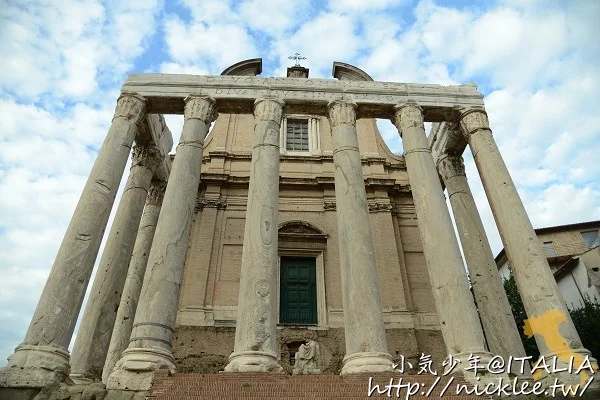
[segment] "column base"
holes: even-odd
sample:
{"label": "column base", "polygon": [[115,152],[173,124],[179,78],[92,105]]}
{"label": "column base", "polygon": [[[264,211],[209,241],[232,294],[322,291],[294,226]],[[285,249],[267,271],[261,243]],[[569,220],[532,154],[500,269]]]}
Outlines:
{"label": "column base", "polygon": [[174,359],[170,351],[154,348],[131,348],[124,351],[121,358],[117,363],[114,369],[109,376],[106,383],[106,388],[113,390],[145,391],[150,389],[155,371],[161,369],[168,369],[171,373],[175,373]]}
{"label": "column base", "polygon": [[[534,379],[541,382],[544,388],[556,387],[558,385],[564,385],[565,389],[570,385],[573,389],[577,388],[576,397],[584,399],[600,399],[600,377],[598,374],[598,362],[587,349],[574,349],[568,351],[556,353],[551,353],[543,355],[546,364],[549,368],[550,374],[544,369],[538,369],[534,374]],[[586,356],[595,372],[593,375],[588,368],[582,368],[579,374],[576,373],[584,360]],[[556,397],[563,394],[562,390],[560,388],[555,391]],[[580,390],[587,385],[588,385],[583,395],[580,395]],[[572,373],[568,372],[571,363]],[[593,378],[592,382],[587,382]],[[565,371],[560,371],[564,369],[568,369]],[[563,396],[567,398],[570,396]]]}
{"label": "column base", "polygon": [[223,371],[228,372],[282,372],[283,368],[278,364],[276,356],[270,353],[257,351],[245,351],[241,352],[234,352],[229,357],[229,362]]}
{"label": "column base", "polygon": [[[469,383],[480,388],[484,388],[486,385],[491,384],[497,386],[500,378],[502,382],[507,382],[511,381],[509,375],[506,371],[497,371],[500,373],[493,373],[488,370],[488,365],[494,356],[487,351],[475,350],[454,354],[454,359],[460,360],[460,362],[453,371],[462,374],[465,380]],[[471,357],[478,357],[477,366],[478,364],[477,371],[473,370],[465,370],[465,368],[470,367],[472,363],[468,360]],[[500,370],[501,368],[495,368]]]}
{"label": "column base", "polygon": [[74,384],[79,385],[87,385],[91,384],[95,382],[94,380],[81,374],[72,374],[68,377],[72,380]]}
{"label": "column base", "polygon": [[38,346],[21,344],[17,347],[14,352],[8,359],[8,364],[5,368],[0,368],[0,387],[25,388],[41,388],[56,382],[64,382],[68,377],[70,371],[69,358],[69,353],[62,349],[49,346]]}
{"label": "column base", "polygon": [[380,352],[361,352],[348,355],[345,356],[342,362],[343,366],[340,375],[345,375],[359,373],[370,373],[389,372],[393,371],[393,362],[392,358],[388,353]]}

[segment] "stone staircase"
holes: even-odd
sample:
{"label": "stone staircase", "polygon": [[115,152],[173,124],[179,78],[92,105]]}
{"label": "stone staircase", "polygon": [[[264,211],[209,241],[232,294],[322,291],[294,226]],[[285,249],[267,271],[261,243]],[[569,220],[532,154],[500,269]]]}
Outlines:
{"label": "stone staircase", "polygon": [[[288,400],[301,398],[314,399],[340,399],[353,400],[379,398],[422,399],[441,398],[449,400],[482,400],[490,397],[462,394],[456,395],[456,385],[467,383],[461,377],[455,376],[444,396],[439,396],[451,377],[441,377],[429,394],[428,392],[437,379],[433,375],[407,375],[398,373],[360,374],[344,377],[336,375],[311,375],[293,376],[275,373],[219,373],[215,374],[183,373],[170,374],[166,371],[160,371],[156,373],[148,399],[161,400],[272,399]],[[394,384],[411,384],[413,394],[407,397],[407,387],[403,387],[398,395],[396,388],[392,388],[389,395],[384,386],[389,384],[392,378]],[[369,387],[374,388],[379,383],[380,391],[375,390],[368,396]],[[369,379],[372,375],[372,381],[369,385]]]}

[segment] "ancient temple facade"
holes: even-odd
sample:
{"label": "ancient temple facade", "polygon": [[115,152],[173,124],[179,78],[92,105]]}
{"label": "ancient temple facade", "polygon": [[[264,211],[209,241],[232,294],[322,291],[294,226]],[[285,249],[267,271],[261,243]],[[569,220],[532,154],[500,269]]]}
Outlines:
{"label": "ancient temple facade", "polygon": [[[148,391],[158,369],[188,372],[299,372],[299,356],[312,373],[345,374],[391,372],[400,361],[415,363],[424,354],[438,364],[449,355],[463,362],[455,370],[473,383],[499,378],[465,370],[474,354],[484,364],[493,358],[525,355],[464,170],[461,153],[470,146],[528,314],[544,322],[530,327],[542,354],[548,358],[566,354],[589,356],[573,325],[521,201],[492,136],[482,97],[475,85],[448,86],[377,82],[357,67],[335,61],[332,79],[311,79],[303,66],[290,67],[287,78],[262,78],[260,58],[234,64],[218,76],[148,74],[131,75],[124,84],[110,128],[64,238],[26,336],[0,373],[0,389],[33,393],[55,382],[86,384],[103,381],[111,391]],[[80,317],[83,299],[131,147],[134,159],[86,306]],[[374,118],[390,118],[403,141],[404,156],[394,155],[383,141]],[[173,140],[161,114],[184,114],[183,131],[174,157],[167,155]],[[544,335],[560,332],[566,346],[553,348]],[[557,373],[541,378],[573,382],[580,377]],[[71,354],[67,350],[78,316],[81,324]],[[453,212],[465,257],[464,261],[449,213]],[[531,379],[529,370],[500,373]],[[434,122],[428,139],[423,122]],[[447,188],[452,210],[446,206],[443,188]],[[473,294],[466,276],[465,261],[471,275]]]}

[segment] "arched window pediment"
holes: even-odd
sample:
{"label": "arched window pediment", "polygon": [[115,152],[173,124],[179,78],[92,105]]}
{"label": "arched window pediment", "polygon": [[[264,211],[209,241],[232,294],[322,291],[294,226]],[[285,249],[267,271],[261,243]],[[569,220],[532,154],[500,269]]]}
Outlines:
{"label": "arched window pediment", "polygon": [[306,221],[298,220],[293,220],[291,221],[287,221],[280,224],[278,232],[280,237],[298,237],[315,239],[322,240],[327,240],[327,234],[322,230],[313,224]]}

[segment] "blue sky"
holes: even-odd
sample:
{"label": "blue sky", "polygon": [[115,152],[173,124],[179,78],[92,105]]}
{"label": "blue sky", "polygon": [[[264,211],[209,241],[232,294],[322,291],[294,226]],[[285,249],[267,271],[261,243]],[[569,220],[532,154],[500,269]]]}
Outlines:
{"label": "blue sky", "polygon": [[[119,1],[86,0],[45,2],[0,0],[0,52],[3,56],[0,72],[0,297],[0,359],[5,359],[22,339],[87,176],[110,123],[121,83],[128,73],[147,72],[217,74],[238,60],[263,57],[263,76],[284,76],[289,54],[302,53],[313,77],[330,78],[332,61],[346,62],[362,68],[376,80],[448,84],[476,82],[483,94],[494,135],[535,227],[600,219],[600,116],[598,109],[600,94],[600,1],[504,0],[493,1],[437,0],[370,0],[291,1],[287,0]],[[465,153],[468,176],[495,253],[501,249],[501,242],[469,151]],[[388,120],[378,122],[383,136],[392,150],[402,152],[398,133]],[[182,127],[182,116],[167,116],[176,143]]]}

